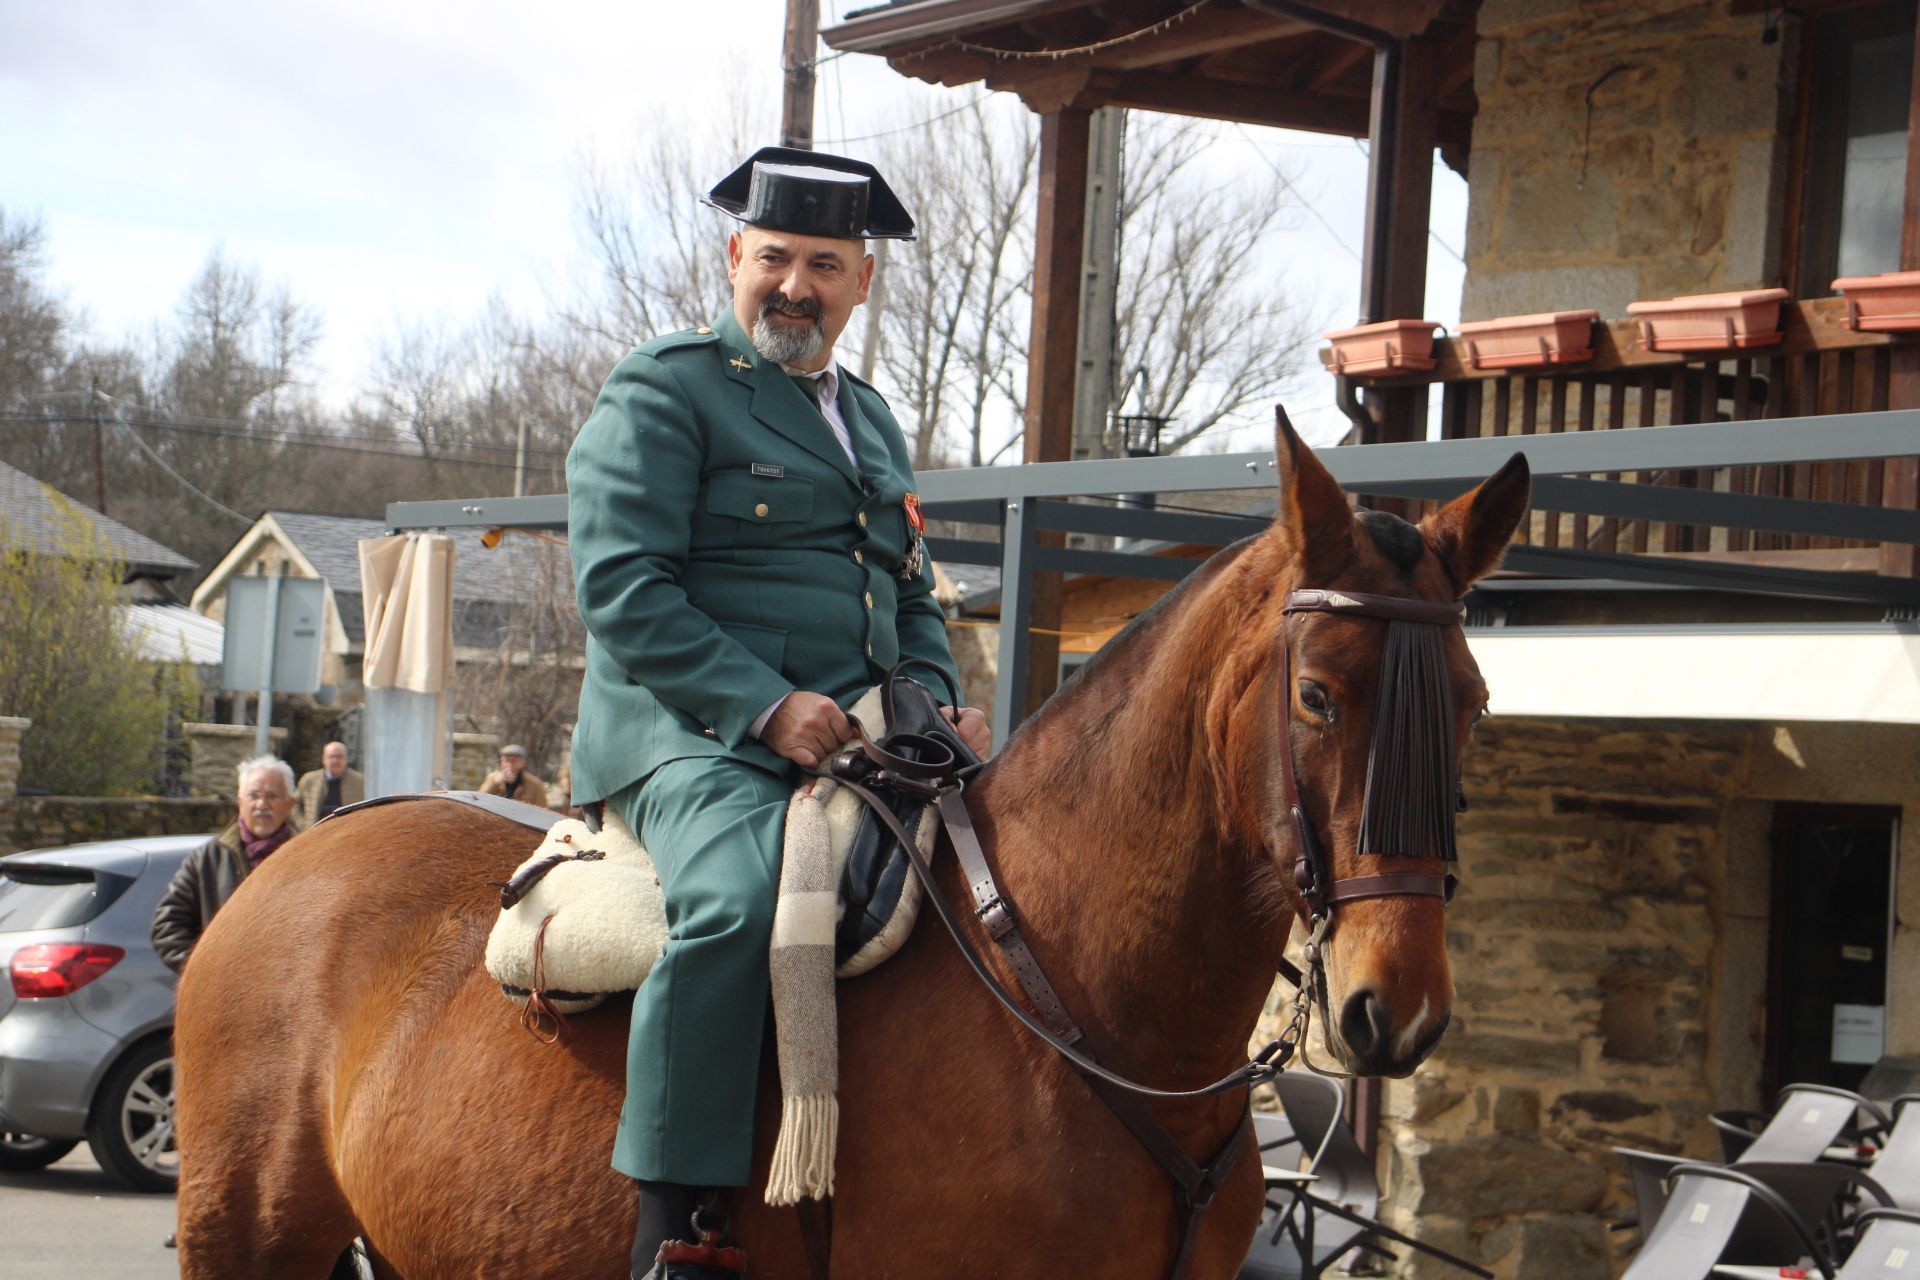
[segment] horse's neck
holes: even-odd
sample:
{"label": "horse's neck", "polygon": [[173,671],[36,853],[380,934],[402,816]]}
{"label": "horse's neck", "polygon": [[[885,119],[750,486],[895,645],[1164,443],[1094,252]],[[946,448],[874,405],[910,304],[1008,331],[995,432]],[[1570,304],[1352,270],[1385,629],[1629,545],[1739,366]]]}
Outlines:
{"label": "horse's neck", "polygon": [[1016,739],[977,788],[979,813],[1002,884],[1073,1013],[1102,1054],[1157,1082],[1191,1084],[1212,1078],[1239,1061],[1272,981],[1274,902],[1262,911],[1253,882],[1259,855],[1244,832],[1227,832],[1218,811],[1212,754],[1205,739],[1207,678],[1225,654],[1218,624],[1210,641],[1188,616],[1162,619],[1155,635],[1055,703]]}

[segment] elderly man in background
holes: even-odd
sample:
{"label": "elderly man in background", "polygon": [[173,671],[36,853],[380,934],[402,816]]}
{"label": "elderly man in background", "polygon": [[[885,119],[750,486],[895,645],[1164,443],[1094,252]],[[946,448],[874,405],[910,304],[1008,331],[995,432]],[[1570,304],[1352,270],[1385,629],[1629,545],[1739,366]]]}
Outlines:
{"label": "elderly man in background", "polygon": [[295,781],[288,764],[270,755],[244,761],[238,768],[239,815],[234,824],[189,853],[173,877],[156,910],[151,931],[153,944],[161,960],[177,973],[182,972],[195,945],[218,910],[230,899],[242,880],[294,835]]}
{"label": "elderly man in background", "polygon": [[519,744],[510,744],[501,748],[499,756],[500,768],[489,774],[481,788],[482,793],[502,796],[542,808],[547,806],[548,796],[545,782],[526,769],[528,750]]}
{"label": "elderly man in background", "polygon": [[310,771],[300,777],[297,786],[297,820],[300,830],[308,829],[338,809],[362,802],[366,798],[363,775],[348,767],[348,753],[344,742],[332,741],[325,745],[322,752],[323,769]]}

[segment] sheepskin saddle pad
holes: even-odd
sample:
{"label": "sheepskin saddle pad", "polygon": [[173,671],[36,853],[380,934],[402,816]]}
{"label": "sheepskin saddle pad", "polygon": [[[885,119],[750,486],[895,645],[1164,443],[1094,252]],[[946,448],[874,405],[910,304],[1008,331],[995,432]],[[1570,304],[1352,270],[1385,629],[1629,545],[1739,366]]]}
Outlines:
{"label": "sheepskin saddle pad", "polygon": [[[597,1006],[613,993],[637,989],[665,948],[667,933],[663,894],[650,856],[624,820],[608,807],[598,832],[577,818],[558,821],[502,889],[502,906],[486,947],[485,966],[508,998],[523,1003],[536,991],[544,1004],[564,1014]],[[922,890],[905,857],[887,857],[857,795],[828,777],[802,782],[788,807],[783,861],[830,861],[839,890],[833,937],[836,976],[844,978],[866,972],[899,950],[918,916]],[[938,825],[925,804],[899,817],[929,857]],[[854,709],[865,723],[880,723],[878,696],[870,692]]]}

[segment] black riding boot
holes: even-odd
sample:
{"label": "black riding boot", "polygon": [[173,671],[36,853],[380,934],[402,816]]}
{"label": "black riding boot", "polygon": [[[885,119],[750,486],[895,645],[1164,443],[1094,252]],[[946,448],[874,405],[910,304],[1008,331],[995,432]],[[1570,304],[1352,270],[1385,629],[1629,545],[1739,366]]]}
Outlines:
{"label": "black riding boot", "polygon": [[[638,1181],[638,1212],[630,1272],[634,1280],[739,1280],[744,1260],[737,1251],[700,1244],[694,1222],[695,1211],[701,1208],[702,1189],[673,1183]],[[661,1259],[663,1247],[672,1256]]]}

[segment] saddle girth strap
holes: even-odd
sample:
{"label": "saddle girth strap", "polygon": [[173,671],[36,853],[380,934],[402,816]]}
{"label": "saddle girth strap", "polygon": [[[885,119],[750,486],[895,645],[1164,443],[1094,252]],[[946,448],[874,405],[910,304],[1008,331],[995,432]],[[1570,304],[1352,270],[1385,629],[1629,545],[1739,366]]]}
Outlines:
{"label": "saddle girth strap", "polygon": [[[1168,1280],[1183,1280],[1207,1209],[1238,1157],[1251,1130],[1251,1106],[1243,1106],[1239,1125],[1205,1165],[1197,1164],[1149,1110],[1141,1097],[1083,1070],[1083,1079],[1173,1181],[1181,1241],[1168,1273]],[[1062,1042],[1071,1045],[1084,1041],[1084,1033],[1073,1021],[1020,932],[1016,916],[1000,892],[975,831],[960,789],[942,791],[936,803],[975,903],[975,916],[1002,951],[1039,1017]],[[937,887],[928,883],[928,893],[937,894]]]}

